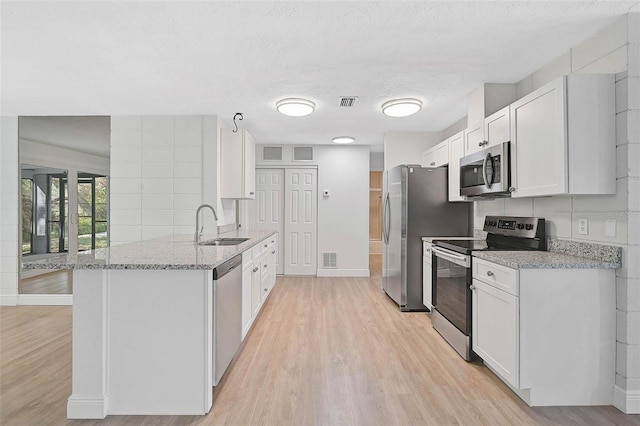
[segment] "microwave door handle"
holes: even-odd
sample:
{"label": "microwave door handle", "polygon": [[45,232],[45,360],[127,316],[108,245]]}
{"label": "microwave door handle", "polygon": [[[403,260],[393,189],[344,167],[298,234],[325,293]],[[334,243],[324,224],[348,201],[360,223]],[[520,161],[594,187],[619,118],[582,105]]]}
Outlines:
{"label": "microwave door handle", "polygon": [[488,164],[491,160],[491,167],[493,167],[493,163],[492,158],[490,153],[487,153],[483,162],[482,173],[483,180],[485,185],[487,189],[491,189],[492,182],[489,182],[489,180],[487,176],[488,166]]}

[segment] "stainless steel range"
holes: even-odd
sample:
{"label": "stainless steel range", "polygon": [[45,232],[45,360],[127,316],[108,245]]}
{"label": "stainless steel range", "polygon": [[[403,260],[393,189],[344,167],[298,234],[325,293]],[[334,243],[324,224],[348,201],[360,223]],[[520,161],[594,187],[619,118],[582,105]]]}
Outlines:
{"label": "stainless steel range", "polygon": [[483,229],[488,234],[485,240],[434,240],[435,245],[432,249],[433,257],[433,306],[431,319],[433,327],[448,341],[465,360],[471,360],[473,356],[471,349],[471,325],[472,293],[470,287],[472,283],[471,259],[474,251],[495,251],[546,250],[545,220],[541,218],[501,216],[486,216]]}

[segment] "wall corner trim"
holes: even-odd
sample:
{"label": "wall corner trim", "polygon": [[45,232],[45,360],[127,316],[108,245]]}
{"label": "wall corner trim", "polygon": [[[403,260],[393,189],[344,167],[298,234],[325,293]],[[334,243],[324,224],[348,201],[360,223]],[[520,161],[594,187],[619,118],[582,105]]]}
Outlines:
{"label": "wall corner trim", "polygon": [[108,396],[106,395],[72,395],[68,398],[67,409],[67,419],[103,419],[107,416]]}
{"label": "wall corner trim", "polygon": [[626,414],[640,414],[640,391],[625,390],[620,387],[616,385],[614,386],[613,405],[620,410]]}

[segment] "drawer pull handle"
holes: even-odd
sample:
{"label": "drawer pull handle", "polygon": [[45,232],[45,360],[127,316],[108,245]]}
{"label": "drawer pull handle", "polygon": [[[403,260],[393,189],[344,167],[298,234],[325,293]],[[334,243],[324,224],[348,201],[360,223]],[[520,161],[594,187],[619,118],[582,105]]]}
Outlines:
{"label": "drawer pull handle", "polygon": [[493,272],[489,270],[486,274],[491,277],[492,276],[494,276],[494,273]]}
{"label": "drawer pull handle", "polygon": [[253,272],[257,272],[259,268],[257,267],[256,266],[253,270]]}
{"label": "drawer pull handle", "polygon": [[477,288],[473,285],[470,285],[470,290],[474,290]]}
{"label": "drawer pull handle", "polygon": [[267,292],[268,290],[268,288],[265,288],[264,291]]}
{"label": "drawer pull handle", "polygon": [[275,254],[276,253],[274,249],[272,252],[272,254]]}

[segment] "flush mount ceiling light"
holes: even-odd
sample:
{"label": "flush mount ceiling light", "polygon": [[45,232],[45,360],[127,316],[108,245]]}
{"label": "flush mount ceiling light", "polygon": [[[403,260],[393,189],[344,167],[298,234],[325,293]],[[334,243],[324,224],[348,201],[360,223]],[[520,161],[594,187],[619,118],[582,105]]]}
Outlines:
{"label": "flush mount ceiling light", "polygon": [[382,105],[382,110],[385,115],[392,117],[404,117],[409,116],[418,112],[422,107],[422,103],[420,100],[412,98],[407,98],[405,99],[401,99],[393,100],[386,102]]}
{"label": "flush mount ceiling light", "polygon": [[276,109],[281,113],[288,116],[304,116],[312,113],[315,108],[315,104],[311,101],[305,99],[299,98],[288,98],[280,100],[276,103]]}
{"label": "flush mount ceiling light", "polygon": [[333,143],[340,144],[349,144],[355,142],[355,138],[348,136],[337,136],[339,137],[335,137],[332,139]]}

